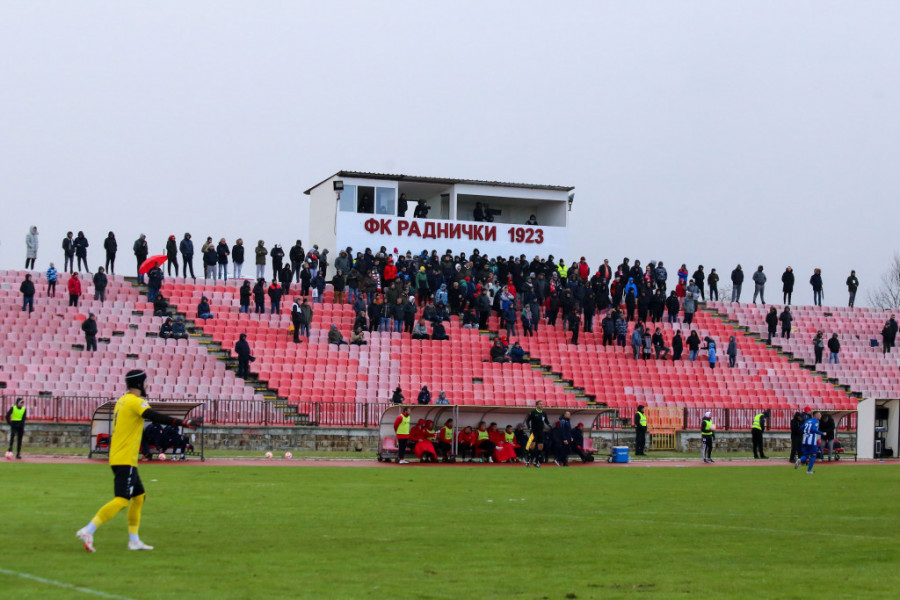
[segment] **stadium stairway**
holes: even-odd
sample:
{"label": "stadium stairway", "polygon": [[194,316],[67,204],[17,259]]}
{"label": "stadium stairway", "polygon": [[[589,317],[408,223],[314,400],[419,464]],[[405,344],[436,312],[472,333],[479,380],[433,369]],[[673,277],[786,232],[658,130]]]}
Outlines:
{"label": "stadium stairway", "polygon": [[[770,347],[787,360],[796,363],[817,377],[856,398],[900,399],[898,375],[900,368],[900,352],[883,353],[878,339],[885,322],[892,313],[881,309],[840,307],[790,306],[793,317],[791,339],[782,338],[780,324]],[[771,305],[735,304],[716,301],[707,307],[711,314],[745,331],[747,335],[765,346],[768,335],[765,319]],[[822,363],[816,364],[812,342],[818,330],[823,330],[825,344],[833,333],[837,333],[841,344],[838,364],[828,364],[829,350],[824,348]],[[780,304],[777,308],[779,316],[783,308]]]}

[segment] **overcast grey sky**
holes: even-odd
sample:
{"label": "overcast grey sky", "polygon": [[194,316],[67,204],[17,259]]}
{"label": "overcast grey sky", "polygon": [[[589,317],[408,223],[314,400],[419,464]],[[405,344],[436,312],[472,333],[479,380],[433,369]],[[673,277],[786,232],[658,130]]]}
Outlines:
{"label": "overcast grey sky", "polygon": [[807,279],[815,265],[823,268],[827,303],[847,300],[843,282],[853,267],[862,281],[861,297],[878,277],[896,248],[900,151],[900,10],[898,2],[528,2],[127,2],[1,2],[0,7],[0,268],[22,268],[26,228],[35,223],[41,231],[40,267],[61,259],[60,242],[66,230],[84,230],[92,244],[92,268],[100,258],[102,238],[113,229],[124,247],[119,264],[132,267],[131,244],[140,232],[148,233],[152,251],[161,251],[168,233],[289,242],[299,236],[308,241],[303,190],[340,169],[576,185],[572,257],[664,259],[674,272],[678,265],[717,267],[724,279],[738,261],[748,270],[763,263],[771,280],[770,298],[780,297],[780,274],[788,263],[799,273],[796,301],[811,302]]}

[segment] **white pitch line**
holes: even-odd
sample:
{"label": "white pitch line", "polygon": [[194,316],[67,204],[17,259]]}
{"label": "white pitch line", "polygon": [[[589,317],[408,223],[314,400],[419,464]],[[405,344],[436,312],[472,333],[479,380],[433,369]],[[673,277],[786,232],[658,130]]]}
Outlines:
{"label": "white pitch line", "polygon": [[26,573],[9,570],[0,567],[0,573],[6,574],[12,576],[30,580],[45,584],[54,586],[100,597],[118,600],[133,600],[130,598],[108,593],[93,589],[66,583],[41,577]]}

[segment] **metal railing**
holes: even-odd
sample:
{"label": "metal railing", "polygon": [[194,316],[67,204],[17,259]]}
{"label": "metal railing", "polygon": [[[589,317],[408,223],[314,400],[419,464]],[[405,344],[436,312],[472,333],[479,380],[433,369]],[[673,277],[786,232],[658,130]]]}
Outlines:
{"label": "metal railing", "polygon": [[[378,427],[383,411],[390,403],[302,402],[288,404],[297,408],[297,415],[266,400],[193,399],[203,403],[206,425],[241,426],[280,426],[313,425],[324,427]],[[89,423],[97,407],[116,398],[104,397],[60,396],[55,397],[12,395],[0,395],[0,403],[3,413],[20,397],[24,398],[29,422]],[[709,410],[719,431],[745,431],[750,429],[754,417],[758,410],[737,408],[685,408],[681,410],[680,430],[698,430],[704,413]],[[596,423],[598,429],[620,429],[633,423],[635,407],[616,408],[617,416],[610,414],[599,416]],[[789,431],[794,409],[772,409],[767,429],[774,431]],[[836,424],[839,431],[856,431],[856,413],[842,413]],[[149,398],[153,402],[184,402],[184,399]],[[531,407],[522,406],[523,419]]]}

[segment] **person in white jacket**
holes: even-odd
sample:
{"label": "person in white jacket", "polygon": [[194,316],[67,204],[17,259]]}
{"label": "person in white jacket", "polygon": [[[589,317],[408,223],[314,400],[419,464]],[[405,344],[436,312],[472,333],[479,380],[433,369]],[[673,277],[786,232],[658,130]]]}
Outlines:
{"label": "person in white jacket", "polygon": [[26,246],[26,254],[25,269],[34,269],[37,256],[39,242],[38,235],[38,231],[36,226],[32,226],[25,238]]}

